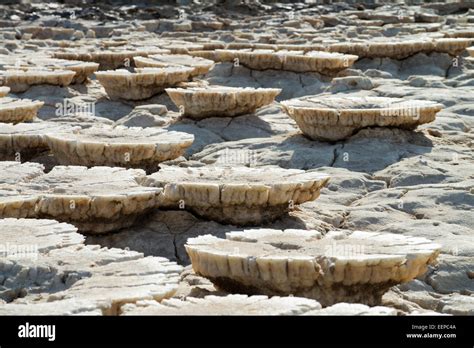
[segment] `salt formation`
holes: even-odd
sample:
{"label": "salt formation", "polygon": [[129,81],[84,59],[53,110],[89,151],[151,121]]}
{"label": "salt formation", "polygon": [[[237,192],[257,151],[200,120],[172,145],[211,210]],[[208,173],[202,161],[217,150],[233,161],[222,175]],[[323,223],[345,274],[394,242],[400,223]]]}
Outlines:
{"label": "salt formation", "polygon": [[258,49],[259,50],[215,50],[215,56],[217,61],[228,62],[232,62],[235,64],[241,64],[251,69],[258,70],[265,70],[269,69],[290,71],[297,72],[316,72],[328,75],[333,75],[340,71],[351,67],[358,57],[354,55],[317,51],[311,51],[307,52],[301,51],[292,51],[282,50],[278,51]]}
{"label": "salt formation", "polygon": [[44,136],[48,133],[56,133],[68,131],[71,131],[78,128],[66,124],[47,122],[35,122],[33,123],[20,123],[15,125],[9,124],[4,124],[0,123],[0,160],[12,160],[23,161],[28,160],[44,152],[49,151],[49,147]]}
{"label": "salt formation", "polygon": [[434,52],[447,53],[453,56],[459,55],[470,45],[472,40],[459,38],[442,38],[438,39],[415,39],[400,41],[378,41],[346,42],[336,43],[329,46],[329,51],[356,55],[360,58],[374,58],[378,57],[383,58],[404,59],[409,57],[418,53],[430,53]]}
{"label": "salt formation", "polygon": [[17,246],[16,250],[6,250],[4,257],[0,258],[0,269],[4,270],[4,280],[0,286],[0,298],[10,303],[0,306],[0,314],[14,314],[22,310],[22,314],[93,314],[116,315],[124,303],[133,303],[140,300],[153,300],[160,301],[173,295],[177,289],[179,277],[182,267],[163,258],[157,257],[143,257],[143,254],[127,250],[102,248],[97,245],[84,245],[84,239],[74,226],[52,220],[22,219],[0,219],[0,233],[3,244]]}
{"label": "salt formation", "polygon": [[125,66],[132,66],[135,57],[146,56],[154,54],[167,54],[171,51],[167,49],[149,48],[151,49],[141,49],[121,48],[101,50],[96,48],[90,48],[86,50],[71,49],[66,49],[55,51],[52,57],[69,60],[75,60],[99,63],[100,70],[105,70],[116,69]]}
{"label": "salt formation", "polygon": [[202,119],[208,117],[231,117],[251,113],[261,107],[272,103],[277,95],[281,92],[281,89],[265,88],[242,88],[218,86],[205,87],[165,89],[167,93],[175,105],[182,109],[182,115],[195,119]]}
{"label": "salt formation", "polygon": [[10,92],[10,88],[8,87],[0,87],[0,97],[4,97],[5,96]]}
{"label": "salt formation", "polygon": [[194,271],[198,274],[210,279],[216,286],[227,291],[251,294],[278,295],[292,295],[317,299],[324,307],[339,302],[356,302],[369,305],[376,305],[380,303],[382,295],[391,287],[397,284],[409,281],[425,273],[428,265],[434,262],[440,250],[440,246],[424,238],[410,237],[396,234],[353,231],[332,231],[322,237],[319,232],[303,230],[286,230],[257,229],[226,233],[227,240],[208,235],[187,239],[186,249],[191,259]]}
{"label": "salt formation", "polygon": [[235,167],[200,167],[196,168],[164,167],[160,171],[149,176],[144,180],[143,185],[163,188],[163,194],[160,206],[177,209],[184,208],[206,218],[222,222],[240,225],[257,224],[274,220],[297,205],[317,198],[322,188],[328,183],[329,179],[328,175],[315,172],[306,172],[302,170],[286,169],[277,167],[259,168]]}
{"label": "salt formation", "polygon": [[122,307],[122,314],[127,315],[300,315],[310,310],[318,310],[322,307],[317,301],[305,298],[291,297],[280,297],[254,296],[238,295],[216,296],[210,295],[203,298],[195,298],[189,297],[184,301],[175,298],[164,300],[160,303],[153,301],[142,301],[135,304],[128,304]]}
{"label": "salt formation", "polygon": [[[138,182],[144,178],[145,172],[138,169],[130,169],[103,167],[96,167],[90,168],[75,166],[55,166],[50,173],[37,176],[14,185],[6,183],[0,184],[0,217],[8,217],[51,218],[74,224],[81,231],[95,234],[107,232],[132,225],[137,218],[157,205],[161,189],[140,186]],[[0,162],[0,168],[10,167],[12,162]]]}
{"label": "salt formation", "polygon": [[27,182],[27,181],[40,176],[44,174],[43,170],[43,166],[37,163],[26,163],[22,164],[16,161],[2,161],[0,164],[1,171],[0,172],[0,184],[12,185],[21,182]]}
{"label": "salt formation", "polygon": [[294,119],[303,133],[312,139],[316,139],[334,141],[346,138],[363,128],[372,126],[385,127],[391,126],[407,129],[415,129],[418,125],[434,121],[436,113],[442,109],[443,105],[435,102],[419,100],[407,100],[400,98],[372,97],[343,97],[327,95],[320,95],[288,100],[281,103],[284,109],[290,117]]}
{"label": "salt formation", "polygon": [[122,69],[112,71],[96,72],[97,78],[104,88],[111,99],[142,100],[150,97],[163,91],[165,88],[173,86],[180,82],[188,81],[194,69],[190,67],[167,67],[163,68],[137,68],[135,73]]}
{"label": "salt formation", "polygon": [[189,55],[153,55],[146,57],[134,57],[135,64],[138,68],[149,67],[156,67],[160,68],[174,66],[178,67],[183,66],[190,67],[194,69],[191,76],[205,75],[214,65],[214,61],[198,57],[194,57]]}
{"label": "salt formation", "polygon": [[0,122],[9,123],[18,123],[33,120],[37,115],[38,110],[45,104],[41,101],[34,101],[27,99],[16,99],[5,97],[2,98],[0,98]]}
{"label": "salt formation", "polygon": [[474,47],[471,47],[467,49],[468,52],[471,57],[474,57]]}
{"label": "salt formation", "polygon": [[31,68],[27,69],[12,69],[0,71],[0,82],[9,87],[13,93],[22,92],[26,91],[33,85],[49,84],[50,85],[67,86],[72,83],[75,73],[75,72],[68,70],[57,70],[42,68]]}
{"label": "salt formation", "polygon": [[39,58],[25,59],[18,61],[22,64],[13,65],[11,66],[7,65],[3,68],[9,69],[13,69],[26,70],[33,68],[42,69],[44,68],[52,70],[69,70],[75,72],[74,78],[71,83],[82,83],[92,74],[97,71],[99,67],[98,63],[78,61],[61,59],[38,57]]}
{"label": "salt formation", "polygon": [[139,301],[136,303],[127,304],[121,307],[121,315],[240,315],[309,315],[313,316],[354,315],[360,316],[369,315],[388,315],[393,316],[397,315],[397,311],[393,308],[381,306],[370,307],[362,304],[346,303],[338,303],[323,309],[317,301],[305,298],[292,296],[284,297],[274,296],[270,298],[263,295],[256,295],[252,296],[231,294],[232,295],[222,296],[209,295],[202,298],[197,298],[189,297],[184,300],[180,300],[175,298],[167,299],[160,302],[154,301]]}
{"label": "salt formation", "polygon": [[45,136],[52,152],[61,164],[70,165],[97,166],[113,166],[149,169],[153,171],[158,171],[158,163],[176,158],[184,154],[185,150],[193,143],[194,136],[183,132],[168,131],[158,128],[146,128],[134,127],[130,128],[121,126],[114,127],[106,126],[95,126],[85,129],[78,129],[72,132],[59,133],[51,133]]}

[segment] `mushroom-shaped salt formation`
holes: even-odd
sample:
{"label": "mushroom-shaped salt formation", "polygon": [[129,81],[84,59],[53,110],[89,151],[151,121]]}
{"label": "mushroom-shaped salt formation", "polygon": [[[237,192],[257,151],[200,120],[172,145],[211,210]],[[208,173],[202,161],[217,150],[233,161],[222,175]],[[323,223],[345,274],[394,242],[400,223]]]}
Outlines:
{"label": "mushroom-shaped salt formation", "polygon": [[4,97],[10,92],[10,88],[8,87],[0,87],[0,97]]}
{"label": "mushroom-shaped salt formation", "polygon": [[421,124],[432,122],[435,118],[436,113],[442,109],[443,105],[432,101],[412,100],[407,100],[399,98],[373,97],[344,97],[325,95],[321,95],[288,100],[281,103],[289,116],[294,119],[301,130],[305,135],[312,139],[335,141],[349,137],[360,129],[368,127],[380,127],[389,126],[412,130]]}
{"label": "mushroom-shaped salt formation", "polygon": [[[14,250],[6,249],[0,260],[0,267],[4,281],[1,286],[0,297],[8,302],[15,300],[11,308],[9,303],[0,306],[0,313],[10,314],[23,310],[22,315],[37,315],[40,307],[43,311],[39,314],[47,315],[67,313],[70,309],[72,314],[83,314],[84,311],[107,315],[117,315],[122,305],[139,301],[153,300],[160,301],[171,296],[176,292],[182,267],[162,257],[144,257],[141,253],[119,249],[109,249],[94,245],[84,245],[84,239],[74,226],[52,220],[24,219],[0,219],[0,240],[7,245],[15,245]],[[61,304],[67,308],[60,309]],[[22,299],[17,299],[19,293]]]}
{"label": "mushroom-shaped salt formation", "polygon": [[141,100],[149,98],[154,95],[162,92],[165,88],[174,86],[178,83],[188,81],[194,69],[190,67],[168,67],[164,68],[137,68],[135,73],[122,69],[111,71],[96,72],[97,78],[104,88],[111,99]]}
{"label": "mushroom-shaped salt formation", "polygon": [[194,69],[191,75],[192,77],[206,74],[214,65],[214,61],[198,57],[187,55],[153,55],[146,57],[134,57],[135,65],[140,68],[147,67],[156,67],[160,68],[174,66],[185,66],[190,67]]}
{"label": "mushroom-shaped salt formation", "polygon": [[252,88],[248,87],[244,88],[216,86],[205,87],[166,89],[167,93],[175,105],[179,107],[183,115],[195,119],[201,119],[209,117],[231,117],[251,113],[261,107],[272,103],[277,95],[281,92],[281,89],[263,88]]}
{"label": "mushroom-shaped salt formation", "polygon": [[27,99],[16,99],[5,97],[0,99],[0,122],[7,123],[19,123],[33,120],[37,115],[38,110],[45,104],[41,101],[34,101]]}
{"label": "mushroom-shaped salt formation", "polygon": [[340,71],[351,67],[358,57],[354,55],[317,51],[311,51],[307,52],[299,51],[289,51],[283,50],[279,51],[267,50],[216,50],[216,58],[218,61],[231,62],[241,64],[251,69],[260,70],[272,69],[299,72],[316,72],[328,75],[333,75]]}
{"label": "mushroom-shaped salt formation", "polygon": [[0,123],[0,160],[7,160],[26,161],[44,152],[49,151],[49,147],[44,136],[49,132],[54,133],[70,131],[79,127],[73,127],[64,124],[48,122],[35,122],[33,123],[21,123],[14,125]]}
{"label": "mushroom-shaped salt formation", "polygon": [[329,46],[329,50],[333,52],[339,52],[347,54],[354,54],[362,58],[383,58],[404,59],[419,53],[430,53],[434,52],[447,53],[454,56],[458,55],[467,48],[472,40],[468,39],[460,39],[443,38],[439,39],[417,39],[402,41],[372,41],[336,43]]}
{"label": "mushroom-shaped salt formation", "polygon": [[69,165],[98,166],[115,166],[131,168],[140,168],[153,171],[158,171],[158,163],[176,158],[182,155],[193,142],[194,136],[187,133],[166,130],[158,128],[146,128],[134,127],[130,128],[121,126],[114,127],[106,126],[95,126],[85,129],[77,129],[72,132],[58,133],[50,133],[46,135],[46,139],[52,152],[61,164]]}
{"label": "mushroom-shaped salt formation", "polygon": [[237,167],[200,167],[196,168],[164,167],[160,171],[149,176],[143,181],[144,185],[159,187],[164,189],[160,206],[177,209],[183,207],[199,215],[212,220],[239,225],[258,224],[276,219],[296,205],[316,199],[319,195],[321,189],[329,182],[329,177],[325,174],[292,169],[285,169],[278,167],[259,168]]}
{"label": "mushroom-shaped salt formation", "polygon": [[209,295],[202,298],[187,297],[186,301],[174,298],[165,300],[160,303],[155,301],[143,301],[133,304],[128,304],[122,307],[122,314],[125,315],[300,315],[310,311],[315,311],[321,309],[321,305],[317,301],[305,298],[293,297],[281,297],[275,296],[270,298],[260,295],[252,296],[231,294],[226,296],[219,296]]}
{"label": "mushroom-shaped salt formation", "polygon": [[97,71],[99,67],[98,63],[78,61],[69,60],[52,58],[44,58],[40,57],[24,61],[22,61],[23,65],[11,66],[5,66],[5,68],[10,69],[16,69],[27,70],[31,68],[46,68],[52,70],[69,70],[75,72],[74,79],[73,77],[72,83],[82,83],[92,74]]}
{"label": "mushroom-shaped salt formation", "polygon": [[32,68],[26,69],[12,69],[0,71],[0,82],[9,87],[13,93],[24,92],[33,85],[49,84],[50,85],[67,86],[72,83],[72,81],[75,75],[75,72],[70,70],[60,70]]}
{"label": "mushroom-shaped salt formation", "polygon": [[[75,166],[55,166],[51,172],[20,182],[15,185],[8,184],[0,184],[0,217],[16,217],[51,218],[71,223],[78,227],[80,231],[98,234],[107,232],[132,225],[139,216],[156,207],[162,190],[158,188],[143,187],[138,182],[145,177],[145,172],[138,169],[131,169],[103,167],[96,167],[90,168]],[[7,165],[12,162],[0,162],[0,169]]]}
{"label": "mushroom-shaped salt formation", "polygon": [[52,57],[69,60],[75,60],[99,63],[100,70],[116,69],[125,66],[131,66],[134,61],[134,57],[145,56],[145,57],[151,54],[169,54],[171,50],[154,48],[146,49],[138,49],[136,50],[132,49],[120,48],[104,50],[97,50],[97,48],[91,48],[88,50],[80,50],[73,48],[55,52]]}
{"label": "mushroom-shaped salt formation", "polygon": [[358,302],[370,305],[380,304],[382,295],[391,287],[400,283],[409,281],[425,273],[428,265],[434,262],[440,250],[440,246],[424,238],[410,237],[396,234],[352,231],[330,232],[323,237],[318,231],[257,229],[240,232],[226,233],[226,240],[209,235],[189,239],[185,246],[192,262],[193,268],[196,273],[209,279],[218,287],[227,291],[250,294],[279,295],[293,295],[315,299],[325,306],[340,302]]}

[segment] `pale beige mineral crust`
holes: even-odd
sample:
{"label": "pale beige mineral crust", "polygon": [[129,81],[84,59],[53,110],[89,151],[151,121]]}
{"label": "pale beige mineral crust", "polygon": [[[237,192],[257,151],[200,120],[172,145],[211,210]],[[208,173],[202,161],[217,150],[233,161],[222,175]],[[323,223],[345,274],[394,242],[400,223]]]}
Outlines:
{"label": "pale beige mineral crust", "polygon": [[467,47],[468,54],[469,52],[470,57],[474,57],[474,47],[470,47],[468,49]]}
{"label": "pale beige mineral crust", "polygon": [[111,71],[96,72],[95,74],[111,99],[139,100],[146,99],[161,92],[168,87],[172,87],[181,82],[184,82],[189,80],[194,69],[190,67],[167,67],[163,68],[137,68],[135,73],[122,69]]}
{"label": "pale beige mineral crust", "polygon": [[125,66],[132,66],[134,63],[134,57],[148,56],[154,54],[167,54],[171,51],[167,49],[160,49],[156,48],[150,49],[139,49],[135,50],[131,49],[118,49],[99,50],[92,48],[88,50],[68,49],[54,52],[53,57],[68,60],[75,60],[99,63],[100,70],[105,70],[116,69]]}
{"label": "pale beige mineral crust", "polygon": [[248,87],[244,88],[216,86],[198,88],[184,88],[166,89],[167,93],[175,105],[179,107],[183,115],[195,119],[201,119],[209,117],[231,117],[251,113],[263,106],[273,103],[275,98],[281,91],[281,89],[265,88],[252,88]]}
{"label": "pale beige mineral crust", "polygon": [[269,69],[290,71],[297,72],[316,72],[328,75],[333,75],[352,66],[358,57],[354,55],[320,51],[292,51],[282,50],[278,51],[258,49],[259,50],[247,50],[215,50],[215,56],[217,61],[226,62],[232,62],[236,65],[240,64],[254,70],[265,70]]}
{"label": "pale beige mineral crust", "polygon": [[0,98],[3,97],[5,97],[10,92],[10,88],[8,87],[0,87]]}
{"label": "pale beige mineral crust", "polygon": [[33,85],[49,84],[50,85],[67,86],[71,84],[75,75],[75,72],[70,70],[56,70],[44,68],[31,68],[27,69],[12,69],[0,71],[0,83],[9,87],[13,93],[22,92],[26,91]]}
{"label": "pale beige mineral crust", "polygon": [[153,55],[146,57],[134,57],[135,64],[138,68],[149,67],[156,67],[160,68],[173,66],[176,67],[183,66],[190,67],[194,69],[191,75],[192,77],[200,75],[205,75],[214,65],[214,61],[207,59],[196,57],[189,55]]}
{"label": "pale beige mineral crust", "polygon": [[320,191],[329,181],[329,176],[322,173],[276,167],[249,168],[245,167],[209,167],[187,168],[166,166],[158,172],[148,176],[143,182],[144,185],[163,188],[163,195],[159,206],[177,209],[183,208],[209,219],[239,225],[259,224],[274,220],[293,209],[295,205],[314,200],[319,197]]}
{"label": "pale beige mineral crust", "polygon": [[[48,173],[14,184],[0,183],[0,217],[31,218],[51,218],[71,223],[78,227],[80,231],[95,234],[108,232],[132,225],[138,217],[156,207],[162,190],[158,188],[143,187],[138,183],[145,178],[145,172],[138,169],[131,169],[104,167],[94,167],[89,169],[78,166],[56,166]],[[6,166],[10,166],[12,162],[0,162],[0,169]],[[20,166],[28,166],[27,163]]]}
{"label": "pale beige mineral crust", "polygon": [[209,295],[202,298],[187,297],[185,300],[174,298],[164,300],[160,302],[154,301],[139,301],[136,303],[127,304],[121,307],[121,315],[167,315],[196,315],[200,316],[229,315],[249,315],[253,316],[260,315],[295,315],[318,316],[338,316],[342,315],[361,316],[388,315],[393,316],[397,316],[397,310],[393,308],[382,306],[378,306],[370,307],[366,305],[357,303],[337,303],[331,306],[324,308],[315,300],[300,297],[288,296],[286,297],[274,296],[270,298],[264,295],[255,295],[251,296],[238,294],[231,294],[224,296]]}
{"label": "pale beige mineral crust", "polygon": [[45,104],[41,101],[34,101],[27,99],[15,99],[7,97],[2,97],[4,98],[0,98],[0,122],[5,123],[19,123],[33,120],[37,115],[38,110]]}
{"label": "pale beige mineral crust", "polygon": [[42,69],[44,68],[52,70],[69,70],[75,72],[74,78],[71,83],[82,83],[87,80],[88,77],[98,70],[99,64],[97,63],[51,58],[38,57],[25,60],[22,60],[20,65],[5,66],[6,69],[12,69],[27,70],[33,68]]}
{"label": "pale beige mineral crust", "polygon": [[60,163],[65,165],[100,166],[114,166],[132,168],[140,168],[154,172],[158,170],[158,163],[174,159],[184,154],[185,150],[194,142],[194,136],[187,133],[172,131],[156,128],[125,127],[121,126],[114,127],[108,126],[93,126],[85,129],[77,129],[71,132],[57,133],[57,132],[46,135],[46,139],[51,151]]}
{"label": "pale beige mineral crust", "polygon": [[404,59],[419,53],[430,53],[434,52],[447,53],[453,56],[461,54],[471,43],[472,39],[456,38],[441,38],[437,39],[416,39],[401,41],[373,41],[351,42],[344,42],[332,44],[328,47],[329,51],[356,55],[360,58],[383,58]]}
{"label": "pale beige mineral crust", "polygon": [[311,139],[316,140],[336,141],[349,137],[359,130],[368,127],[397,127],[411,130],[422,124],[434,121],[437,113],[442,109],[443,105],[432,101],[416,100],[408,100],[400,98],[374,97],[358,97],[323,95],[286,100],[281,103],[286,113],[295,120],[302,132]]}
{"label": "pale beige mineral crust", "polygon": [[317,301],[309,299],[296,297],[280,297],[276,296],[269,298],[266,296],[260,295],[252,296],[232,294],[225,296],[218,296],[210,295],[203,298],[198,298],[188,297],[185,301],[173,298],[164,300],[160,303],[155,301],[141,301],[135,304],[128,304],[122,307],[122,315],[197,315],[201,316],[216,315],[300,315],[310,311],[316,311],[322,308]]}
{"label": "pale beige mineral crust", "polygon": [[32,123],[21,123],[14,125],[12,124],[0,123],[0,160],[7,160],[26,161],[44,152],[49,151],[49,147],[45,138],[46,133],[55,133],[69,131],[79,128],[63,124],[50,122],[34,122]]}
{"label": "pale beige mineral crust", "polygon": [[30,162],[22,164],[22,163],[15,161],[1,161],[0,164],[1,171],[0,172],[0,183],[2,184],[13,185],[22,182],[26,182],[36,177],[40,176],[44,174],[44,168],[42,164],[36,163],[30,163]]}
{"label": "pale beige mineral crust", "polygon": [[171,296],[176,292],[182,267],[162,257],[144,257],[141,253],[119,249],[102,248],[97,245],[84,245],[84,237],[78,233],[74,226],[52,220],[24,219],[0,219],[0,238],[6,247],[1,250],[3,254],[0,258],[3,280],[0,286],[0,298],[8,303],[0,305],[0,314],[43,315],[63,314],[68,315],[91,314],[117,315],[124,304],[148,300],[160,301]]}
{"label": "pale beige mineral crust", "polygon": [[351,231],[331,231],[323,237],[319,232],[303,230],[286,230],[256,229],[226,234],[227,240],[208,235],[190,238],[185,246],[196,273],[209,279],[218,287],[227,291],[237,293],[273,295],[291,295],[317,299],[324,307],[338,302],[361,303],[373,306],[380,303],[382,295],[391,287],[397,284],[409,281],[425,273],[428,265],[434,262],[442,246],[433,243],[427,239],[387,233]]}

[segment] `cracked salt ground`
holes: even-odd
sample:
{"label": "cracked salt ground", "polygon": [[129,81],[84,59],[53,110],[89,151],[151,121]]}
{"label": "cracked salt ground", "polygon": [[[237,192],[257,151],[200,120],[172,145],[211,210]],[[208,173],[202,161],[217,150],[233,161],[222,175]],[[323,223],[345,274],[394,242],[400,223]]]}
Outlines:
{"label": "cracked salt ground", "polygon": [[[55,10],[35,4],[0,6],[6,14],[0,34],[0,122],[0,156],[0,208],[2,217],[52,218],[71,223],[87,234],[87,247],[71,238],[71,244],[46,239],[55,249],[40,252],[41,268],[21,260],[18,270],[5,261],[10,281],[2,284],[1,294],[9,302],[0,304],[0,313],[127,314],[225,313],[240,310],[242,314],[363,314],[400,315],[427,314],[471,315],[474,311],[473,168],[473,61],[472,6],[466,2],[374,5],[366,2],[364,12],[351,3],[293,7],[294,20],[288,20],[288,12],[269,3],[270,13],[252,3],[251,13],[230,15],[223,4],[216,13],[194,2],[180,7],[192,15],[183,22],[162,6],[138,8],[132,14],[122,7],[113,12],[101,7],[97,21],[91,21],[86,12],[78,11],[76,18],[50,20],[54,10],[68,17],[67,5],[60,4]],[[186,242],[207,234],[224,241],[227,235],[244,231],[240,224],[251,224],[251,228],[319,233],[322,241],[335,230],[362,231],[397,239],[423,238],[440,245],[437,263],[431,264],[413,280],[390,287],[381,286],[377,295],[368,291],[366,298],[348,297],[343,288],[318,300],[296,297],[266,298],[259,287],[256,295],[230,294],[194,271],[185,248]],[[245,196],[258,182],[273,186],[272,166],[329,176],[331,180],[314,191],[318,200],[304,199],[287,212],[279,211],[266,220],[258,208],[247,214],[235,214],[254,198]],[[108,161],[90,161],[99,157],[95,150],[114,141],[96,143],[101,129],[139,127],[149,146],[156,141],[150,135],[167,131],[171,154],[155,158],[147,179],[144,171],[96,166],[121,164]],[[256,182],[241,177],[241,189],[232,191],[231,208],[225,215],[215,207],[196,207],[203,188],[222,181],[215,168],[242,166],[260,174]],[[352,110],[344,130],[329,127],[322,131],[313,114],[294,121],[287,107],[307,101],[311,109]],[[399,102],[428,112],[416,121],[391,108],[380,110],[380,101]],[[49,148],[48,140],[75,132],[96,135],[62,142],[65,154]],[[194,183],[192,195],[180,187],[188,185],[186,171],[204,172],[207,179]],[[147,156],[128,135],[116,140],[137,150],[136,160]],[[67,284],[60,281],[47,268],[70,274]],[[87,264],[92,259],[97,263],[110,262],[95,274]],[[59,162],[76,161],[93,168],[59,166]],[[167,186],[175,186],[173,200],[159,191]],[[134,276],[120,271],[120,264],[140,271]],[[21,236],[23,244],[39,239],[28,233]],[[30,270],[35,279],[20,279],[21,271]],[[306,123],[320,130],[313,141]],[[112,291],[106,297],[97,290],[104,284]],[[84,154],[76,156],[71,144],[84,148]],[[13,102],[16,106],[2,113],[2,104]],[[369,118],[361,116],[359,106],[365,111],[373,109]],[[153,290],[145,283],[150,275],[156,284]],[[172,267],[171,277],[156,269]],[[157,187],[142,186],[153,177]],[[164,279],[171,279],[172,288],[162,287]],[[346,301],[378,303],[375,307]],[[340,295],[345,302],[330,305]],[[161,257],[186,266],[184,270]],[[70,261],[69,251],[81,256]],[[123,134],[133,134],[133,128],[124,128]],[[34,20],[24,8],[39,15]],[[56,264],[63,257],[69,265]],[[72,181],[63,180],[69,170]],[[174,98],[163,90],[169,86]],[[183,207],[175,199],[184,197]],[[172,131],[190,134],[185,138]],[[117,297],[108,297],[117,288]],[[302,251],[284,249],[283,253]],[[119,249],[101,249],[94,245]]]}
{"label": "cracked salt ground", "polygon": [[[144,300],[161,300],[172,296],[176,292],[181,267],[163,258],[155,257],[145,257],[137,252],[83,245],[83,238],[74,226],[52,220],[14,219],[0,219],[2,241],[12,244],[25,243],[34,243],[37,247],[31,255],[18,254],[0,258],[0,266],[4,279],[0,288],[0,298],[9,304],[0,306],[0,314],[9,315],[21,313],[26,306],[32,306],[30,314],[93,314],[116,315],[124,304]],[[21,241],[17,238],[21,233]]]}

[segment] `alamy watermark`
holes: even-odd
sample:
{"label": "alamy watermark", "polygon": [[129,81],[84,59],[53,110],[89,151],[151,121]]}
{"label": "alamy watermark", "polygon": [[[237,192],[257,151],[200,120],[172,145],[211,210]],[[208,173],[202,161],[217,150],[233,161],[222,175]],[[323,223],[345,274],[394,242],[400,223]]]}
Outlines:
{"label": "alamy watermark", "polygon": [[74,115],[81,116],[95,116],[95,102],[76,102],[72,100],[68,99],[64,99],[62,103],[55,103],[56,111],[56,116],[60,117],[65,116],[70,116]]}
{"label": "alamy watermark", "polygon": [[325,246],[324,251],[325,256],[334,257],[355,257],[360,256],[366,254],[365,245],[361,244],[351,244],[339,243],[333,240],[333,242]]}
{"label": "alamy watermark", "polygon": [[258,156],[257,152],[253,150],[241,149],[230,149],[226,148],[223,154],[217,159],[216,163],[222,165],[247,165],[251,167],[257,165],[258,160]]}
{"label": "alamy watermark", "polygon": [[36,260],[38,256],[39,252],[38,250],[38,246],[34,244],[13,244],[6,242],[8,243],[0,243],[0,258],[15,259],[13,260],[25,259]]}
{"label": "alamy watermark", "polygon": [[402,104],[396,104],[388,103],[383,105],[381,109],[381,116],[390,117],[410,117],[415,120],[419,120],[421,112],[421,108],[418,103],[409,101]]}

